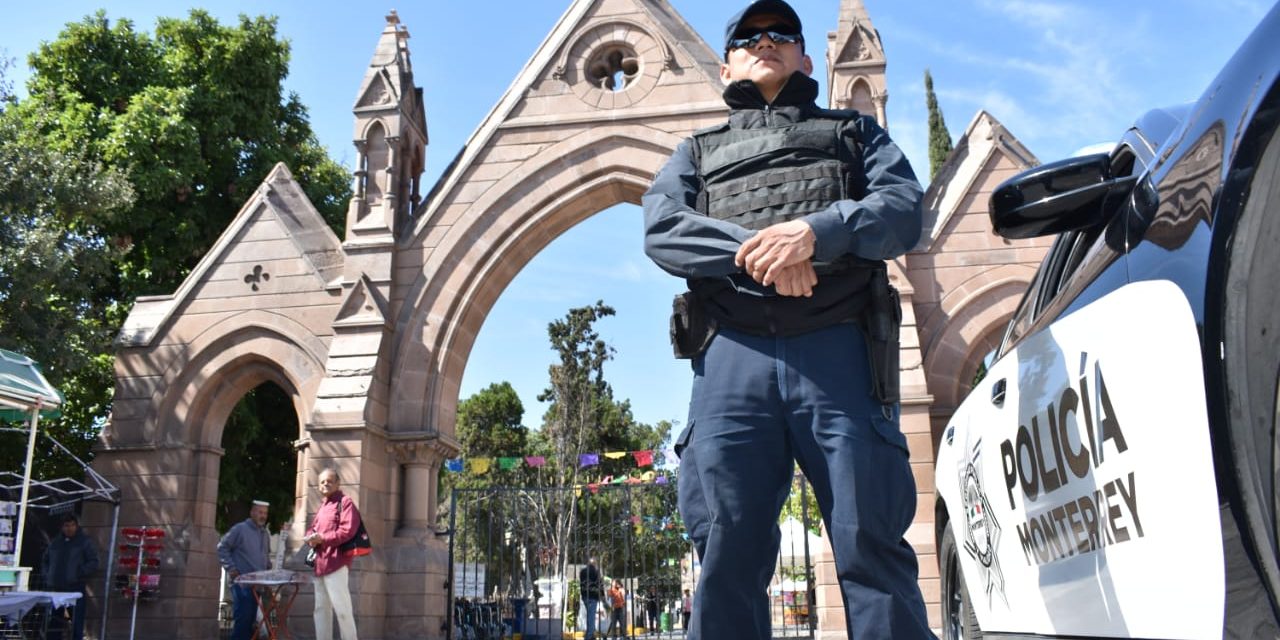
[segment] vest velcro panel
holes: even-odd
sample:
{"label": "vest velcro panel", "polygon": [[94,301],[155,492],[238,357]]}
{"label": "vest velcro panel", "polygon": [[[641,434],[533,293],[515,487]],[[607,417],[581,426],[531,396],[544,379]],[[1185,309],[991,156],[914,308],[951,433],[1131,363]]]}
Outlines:
{"label": "vest velcro panel", "polygon": [[700,151],[700,166],[707,195],[707,214],[715,218],[733,222],[749,229],[759,229],[824,209],[837,200],[847,198],[848,167],[841,153],[841,120],[812,119],[781,127],[762,129],[715,129],[697,135]]}

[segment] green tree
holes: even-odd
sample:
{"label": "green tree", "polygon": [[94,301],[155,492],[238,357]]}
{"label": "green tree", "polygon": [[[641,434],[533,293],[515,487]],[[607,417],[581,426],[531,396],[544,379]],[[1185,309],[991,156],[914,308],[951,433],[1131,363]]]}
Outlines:
{"label": "green tree", "polygon": [[329,224],[340,232],[349,191],[349,173],[329,158],[312,133],[305,109],[294,94],[284,95],[282,84],[288,70],[289,44],[277,36],[275,17],[240,17],[238,25],[224,26],[202,10],[192,10],[186,19],[160,18],[153,36],[137,31],[130,20],[109,21],[104,10],[66,27],[53,42],[46,43],[30,56],[29,98],[17,106],[24,124],[57,150],[82,149],[90,156],[124,172],[138,195],[127,215],[115,217],[104,229],[117,245],[128,248],[116,265],[120,273],[118,299],[127,303],[139,295],[171,292],[201,258],[274,164],[285,161]]}
{"label": "green tree", "polygon": [[297,414],[288,395],[274,383],[264,383],[248,392],[234,407],[225,424],[222,439],[224,453],[220,464],[219,489],[215,526],[217,531],[224,532],[247,516],[253,499],[270,502],[269,528],[274,531],[293,516],[296,469],[290,462],[297,459],[293,444],[300,434]]}
{"label": "green tree", "polygon": [[[40,363],[48,380],[66,395],[61,418],[42,421],[40,427],[85,461],[109,405],[113,379],[111,341],[122,317],[107,293],[114,278],[114,263],[122,252],[106,231],[134,202],[134,189],[120,170],[105,165],[83,149],[52,147],[25,128],[7,79],[8,60],[0,56],[0,347],[25,354]],[[35,477],[81,476],[78,466],[46,441],[39,441]],[[8,439],[0,449],[0,468],[16,470],[24,465],[25,447],[9,446]],[[27,112],[48,116],[43,104],[27,105]]]}
{"label": "green tree", "polygon": [[933,87],[933,81],[930,71],[926,69],[924,75],[928,113],[930,173],[930,180],[934,178],[953,149],[951,136],[946,126],[942,111],[938,104]]}
{"label": "green tree", "polygon": [[[518,394],[508,381],[492,384],[458,403],[456,430],[462,457],[467,460],[524,457],[528,450],[528,430],[522,423],[524,410]],[[508,486],[517,486],[523,482],[523,475],[519,469],[504,470],[496,464],[484,474],[454,473],[441,469],[439,484],[441,515],[447,517],[454,500],[454,489],[463,490],[456,495],[463,508],[457,509],[460,520],[453,523],[455,528],[466,540],[458,540],[460,548],[474,551],[485,550],[489,545],[489,533],[515,514],[509,514],[497,507],[468,508],[478,494],[474,490]],[[461,558],[466,561],[489,560],[478,556]]]}
{"label": "green tree", "polygon": [[84,458],[109,412],[114,370],[110,344],[136,296],[174,291],[277,162],[285,162],[319,211],[336,231],[341,231],[351,176],[316,142],[304,105],[281,87],[288,70],[289,44],[277,35],[275,18],[241,16],[236,24],[222,25],[204,11],[192,10],[186,19],[161,18],[153,35],[136,30],[130,20],[109,21],[104,11],[71,24],[29,57],[28,97],[16,101],[5,88],[0,137],[0,209],[4,216],[0,266],[0,344],[37,358],[68,399],[57,427],[73,441],[67,445]]}
{"label": "green tree", "polygon": [[[529,431],[522,423],[524,411],[523,405],[516,391],[509,382],[494,383],[458,403],[455,429],[461,450],[460,455],[464,460],[508,458],[522,458],[529,453]],[[490,487],[522,484],[526,481],[520,469],[505,470],[495,465],[487,472],[479,475],[467,473],[457,474],[441,469],[438,484],[442,518],[448,514],[443,508],[450,503],[452,489],[478,489]]]}
{"label": "green tree", "polygon": [[459,404],[457,415],[457,434],[463,450],[468,456],[524,456],[527,450],[528,430],[522,423],[524,410],[518,395],[509,382],[493,383]]}
{"label": "green tree", "polygon": [[[581,485],[613,476],[619,479],[636,474],[636,461],[630,456],[602,460],[587,472],[579,466],[580,453],[652,451],[662,446],[672,429],[671,421],[650,425],[635,420],[629,401],[617,401],[604,375],[604,365],[614,354],[595,329],[596,322],[614,314],[612,308],[596,301],[595,306],[572,308],[564,318],[548,324],[548,336],[558,359],[548,372],[550,383],[538,399],[550,403],[540,429],[528,431],[520,424],[524,411],[513,388],[507,383],[493,384],[458,404],[457,435],[469,468],[462,474],[443,473],[440,487],[460,489],[454,508],[454,544],[459,562],[478,562],[487,567],[485,593],[497,590],[514,595],[528,592],[535,576],[560,576],[571,581],[575,576],[566,574],[567,564],[585,562],[586,553],[601,557],[604,571],[623,571],[621,560],[629,549],[631,556],[677,558],[686,548],[675,529],[659,529],[653,522],[672,519],[673,501],[645,492],[632,492],[628,486],[612,486],[598,493],[581,491]],[[624,512],[644,523],[633,530],[612,526],[612,534],[594,536],[595,547],[581,548],[582,522],[606,528]],[[519,465],[503,468],[501,461],[541,455],[549,461],[543,468]],[[483,475],[475,469],[476,458],[489,458]],[[450,504],[447,493],[442,493],[442,504]],[[445,508],[441,516],[452,516]]]}

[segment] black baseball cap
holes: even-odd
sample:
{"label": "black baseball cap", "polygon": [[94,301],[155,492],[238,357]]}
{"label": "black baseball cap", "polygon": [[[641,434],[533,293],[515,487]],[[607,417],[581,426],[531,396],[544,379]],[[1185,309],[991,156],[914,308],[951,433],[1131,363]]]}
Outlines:
{"label": "black baseball cap", "polygon": [[756,0],[729,19],[726,27],[725,42],[725,50],[729,50],[729,41],[735,37],[742,22],[755,15],[775,15],[794,26],[797,33],[802,32],[802,25],[799,16],[789,4],[783,0]]}

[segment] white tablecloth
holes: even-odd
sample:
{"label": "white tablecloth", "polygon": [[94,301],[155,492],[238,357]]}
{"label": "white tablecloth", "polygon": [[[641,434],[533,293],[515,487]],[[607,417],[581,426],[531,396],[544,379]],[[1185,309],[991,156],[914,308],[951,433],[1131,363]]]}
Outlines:
{"label": "white tablecloth", "polygon": [[0,593],[0,617],[15,618],[20,618],[33,608],[44,604],[48,604],[55,608],[71,606],[82,596],[77,592],[12,591]]}

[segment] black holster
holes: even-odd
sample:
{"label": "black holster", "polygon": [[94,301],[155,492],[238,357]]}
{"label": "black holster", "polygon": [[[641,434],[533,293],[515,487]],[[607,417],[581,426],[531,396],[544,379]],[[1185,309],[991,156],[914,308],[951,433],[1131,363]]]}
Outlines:
{"label": "black holster", "polygon": [[877,270],[869,280],[870,297],[858,322],[866,337],[874,392],[878,400],[884,404],[897,403],[900,398],[900,326],[902,318],[899,292],[889,284],[887,270]]}
{"label": "black holster", "polygon": [[673,310],[670,322],[670,339],[675,357],[681,359],[691,359],[704,352],[717,332],[718,326],[714,318],[708,316],[696,293],[688,291],[675,296],[673,300]]}

